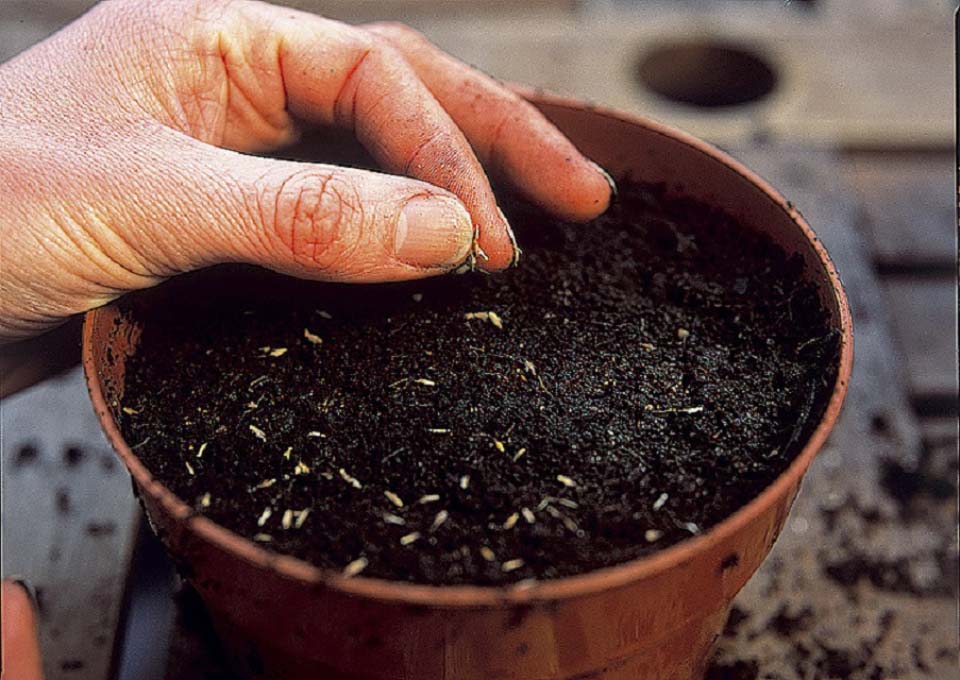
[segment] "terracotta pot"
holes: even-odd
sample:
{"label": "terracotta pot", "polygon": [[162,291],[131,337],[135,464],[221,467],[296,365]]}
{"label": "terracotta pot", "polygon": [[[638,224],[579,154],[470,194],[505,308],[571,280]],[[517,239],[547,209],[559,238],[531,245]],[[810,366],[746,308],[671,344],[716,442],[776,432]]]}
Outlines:
{"label": "terracotta pot", "polygon": [[123,392],[125,360],[135,351],[139,331],[113,305],[91,312],[85,319],[83,361],[93,403],[107,436],[128,469],[152,525],[207,606],[218,633],[245,673],[258,678],[306,679],[329,678],[417,680],[640,678],[693,678],[702,674],[735,595],[763,561],[781,530],[806,469],[823,444],[841,409],[852,364],[851,320],[840,280],[825,250],[800,214],[764,181],[718,150],[688,135],[650,121],[538,93],[530,98],[586,153],[615,175],[660,182],[723,208],[750,227],[766,232],[789,252],[799,252],[842,339],[841,362],[829,405],[805,446],[787,470],[758,497],[711,530],[644,559],[578,576],[518,587],[423,586],[361,577],[348,579],[256,545],[201,516],[154,479],[122,437],[114,416]]}

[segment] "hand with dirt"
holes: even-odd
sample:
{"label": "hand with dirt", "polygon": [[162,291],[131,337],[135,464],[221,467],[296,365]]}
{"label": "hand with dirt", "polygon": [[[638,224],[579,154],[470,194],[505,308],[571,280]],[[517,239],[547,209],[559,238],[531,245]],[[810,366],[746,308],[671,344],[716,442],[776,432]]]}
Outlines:
{"label": "hand with dirt", "polygon": [[[413,31],[397,24],[355,27],[296,11],[248,1],[106,1],[59,33],[0,67],[0,238],[2,245],[0,341],[26,337],[132,290],[151,286],[174,274],[222,262],[251,262],[296,276],[335,281],[371,282],[416,278],[450,271],[473,257],[477,266],[493,272],[508,266],[519,253],[481,165],[563,219],[587,220],[606,210],[611,192],[603,171],[586,159],[535,109],[499,83],[444,54]],[[320,164],[275,160],[241,153],[265,152],[292,144],[304,128],[317,124],[338,126],[359,140],[391,175]]]}

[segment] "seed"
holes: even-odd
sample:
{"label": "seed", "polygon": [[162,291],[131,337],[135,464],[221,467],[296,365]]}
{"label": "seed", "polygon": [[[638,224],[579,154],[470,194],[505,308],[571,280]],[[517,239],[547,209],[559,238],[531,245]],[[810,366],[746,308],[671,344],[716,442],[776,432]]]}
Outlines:
{"label": "seed", "polygon": [[536,511],[543,511],[554,499],[549,496],[545,496],[536,507]]}
{"label": "seed", "polygon": [[421,293],[415,293],[410,297],[416,302],[421,302],[423,298],[423,294]]}
{"label": "seed", "polygon": [[577,486],[576,482],[568,476],[560,474],[556,478],[560,483],[569,488],[573,488]]}
{"label": "seed", "polygon": [[446,428],[428,428],[428,432],[436,434],[445,434],[450,432],[450,430]]}
{"label": "seed", "polygon": [[519,513],[514,512],[506,519],[502,525],[504,529],[509,530],[513,528],[516,525],[519,518]]}
{"label": "seed", "polygon": [[264,489],[268,488],[272,486],[276,483],[276,478],[269,478],[271,479],[266,479],[260,482],[254,489]]}
{"label": "seed", "polygon": [[209,443],[205,442],[200,446],[197,455],[198,458],[202,457]]}
{"label": "seed", "polygon": [[384,513],[383,516],[384,521],[389,524],[400,526],[406,525],[406,522],[404,518],[390,513]]}
{"label": "seed", "polygon": [[545,509],[554,519],[558,519],[562,517],[562,513],[556,508],[548,505]]}
{"label": "seed", "polygon": [[284,355],[288,351],[287,348],[276,348],[269,352],[270,357],[279,357]]}
{"label": "seed", "polygon": [[653,351],[655,348],[654,344],[644,342],[640,343],[639,343],[641,348],[647,351]]}
{"label": "seed", "polygon": [[430,531],[434,531],[440,527],[441,525],[445,523],[449,516],[449,514],[446,510],[442,510],[437,513],[430,528]]}
{"label": "seed", "polygon": [[322,318],[326,320],[329,320],[333,318],[331,314],[324,310],[316,310],[316,314]]}
{"label": "seed", "polygon": [[572,509],[576,509],[580,506],[576,502],[570,499],[564,498],[560,498],[556,501],[565,507]]}
{"label": "seed", "polygon": [[421,536],[420,532],[415,531],[405,535],[401,537],[400,542],[401,546],[406,546],[411,544],[417,541]]}
{"label": "seed", "polygon": [[459,485],[462,490],[466,490],[470,483],[470,475],[463,475],[459,481]]}
{"label": "seed", "polygon": [[570,518],[565,516],[560,519],[566,529],[574,533],[578,532],[579,528],[576,522]]}
{"label": "seed", "polygon": [[309,438],[325,438],[326,435],[318,431],[310,431],[305,435]]}
{"label": "seed", "polygon": [[653,529],[649,529],[644,532],[644,537],[647,542],[655,542],[661,538],[663,534],[661,531]]}
{"label": "seed", "polygon": [[294,475],[301,475],[310,473],[310,468],[300,459],[294,469]]}
{"label": "seed", "polygon": [[389,501],[394,505],[399,508],[403,508],[404,504],[401,498],[395,493],[388,490],[383,493]]}
{"label": "seed", "polygon": [[661,493],[654,503],[652,507],[654,511],[660,510],[666,503],[669,497],[669,493]]}
{"label": "seed", "polygon": [[527,507],[523,507],[521,510],[521,514],[527,523],[532,524],[536,521],[534,513]]}
{"label": "seed", "polygon": [[322,338],[319,336],[309,331],[308,329],[304,328],[303,333],[305,339],[310,343],[318,345],[322,343]]}
{"label": "seed", "polygon": [[502,441],[495,439],[494,440],[494,445],[497,450],[502,453],[505,452],[505,447]]}
{"label": "seed", "polygon": [[294,524],[294,528],[298,529],[302,527],[305,522],[311,511],[310,508],[305,508],[298,513]]}
{"label": "seed", "polygon": [[210,493],[206,492],[201,498],[200,503],[201,507],[207,508],[211,505],[212,498]]}
{"label": "seed", "polygon": [[344,577],[352,577],[357,575],[363,571],[368,565],[368,561],[365,557],[361,557],[354,560],[345,566],[342,573]]}
{"label": "seed", "polygon": [[129,415],[135,415],[139,413],[139,411],[134,409],[130,407],[123,407],[122,410],[125,413]]}
{"label": "seed", "polygon": [[536,368],[533,362],[528,359],[524,359],[523,362],[525,370],[535,375],[536,375]]}
{"label": "seed", "polygon": [[492,324],[498,329],[502,329],[502,320],[497,313],[490,311],[489,314],[489,319]]}
{"label": "seed", "polygon": [[502,319],[494,312],[489,312],[483,311],[481,312],[471,312],[465,314],[465,319],[469,320],[476,319],[489,321],[491,323],[498,329],[502,329]]}
{"label": "seed", "polygon": [[515,462],[518,460],[526,453],[527,449],[524,447],[519,449],[513,457],[513,461]]}
{"label": "seed", "polygon": [[249,429],[256,437],[262,441],[266,442],[267,439],[264,431],[254,425],[249,425]]}
{"label": "seed", "polygon": [[284,530],[289,530],[291,526],[293,521],[293,517],[294,513],[291,509],[287,509],[284,513],[281,520],[281,525]]}
{"label": "seed", "polygon": [[427,386],[434,386],[436,385],[435,381],[425,378],[417,378],[413,382]]}
{"label": "seed", "polygon": [[289,447],[284,451],[283,455],[284,459],[289,460],[291,456],[293,448]]}
{"label": "seed", "polygon": [[255,541],[260,542],[272,542],[272,536],[268,534],[264,533],[258,533],[253,536]]}
{"label": "seed", "polygon": [[525,564],[524,560],[519,558],[515,558],[504,562],[501,566],[502,572],[510,572],[522,568]]}
{"label": "seed", "polygon": [[195,475],[195,471],[192,465],[187,461],[185,461],[185,466],[187,471],[191,476]]}
{"label": "seed", "polygon": [[686,530],[695,535],[700,533],[700,527],[696,523],[688,522],[683,525]]}
{"label": "seed", "polygon": [[263,511],[257,521],[257,525],[261,527],[265,525],[265,524],[272,514],[271,508],[267,507]]}
{"label": "seed", "polygon": [[438,494],[425,494],[418,500],[418,504],[425,504],[435,502],[441,499]]}
{"label": "seed", "polygon": [[343,468],[339,468],[338,471],[342,479],[356,489],[361,489],[362,485],[360,481],[352,476]]}
{"label": "seed", "polygon": [[485,561],[491,562],[495,561],[496,557],[492,549],[486,546],[482,546],[479,550],[482,557]]}

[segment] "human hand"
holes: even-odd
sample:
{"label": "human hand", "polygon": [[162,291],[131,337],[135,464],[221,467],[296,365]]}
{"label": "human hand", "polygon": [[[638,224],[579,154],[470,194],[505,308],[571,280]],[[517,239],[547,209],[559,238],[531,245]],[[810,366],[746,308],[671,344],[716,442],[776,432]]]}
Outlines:
{"label": "human hand", "polygon": [[0,660],[0,680],[41,680],[42,676],[40,657],[37,639],[35,613],[31,595],[23,585],[11,580],[4,580],[0,592],[0,607],[2,614],[0,621],[0,649],[2,653]]}
{"label": "human hand", "polygon": [[[517,254],[510,228],[497,205],[481,163],[534,200],[564,219],[587,220],[606,210],[611,192],[603,171],[586,159],[533,107],[490,78],[445,55],[409,29],[396,25],[354,27],[302,12],[249,1],[106,1],[64,30],[0,67],[0,236],[3,246],[0,340],[23,338],[134,289],[151,286],[174,274],[226,261],[252,262],[303,278],[363,282],[408,279],[450,271],[474,255],[478,266],[492,271],[507,267]],[[408,177],[244,155],[288,146],[310,124],[336,125],[355,135],[385,169]]]}

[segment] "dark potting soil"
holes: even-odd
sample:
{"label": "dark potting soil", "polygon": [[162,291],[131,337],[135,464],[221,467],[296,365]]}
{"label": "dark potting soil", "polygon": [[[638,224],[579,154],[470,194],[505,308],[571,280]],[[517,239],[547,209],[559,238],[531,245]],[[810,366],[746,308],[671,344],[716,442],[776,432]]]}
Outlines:
{"label": "dark potting soil", "polygon": [[435,584],[495,584],[576,574],[646,555],[708,529],[748,502],[788,466],[824,409],[836,371],[839,342],[811,285],[801,282],[802,263],[715,210],[687,198],[667,198],[664,187],[626,184],[609,213],[587,225],[563,225],[520,203],[506,209],[526,251],[517,268],[498,275],[449,276],[402,284],[351,286],[297,282],[258,270],[217,271],[195,277],[229,281],[216,294],[200,295],[197,281],[185,280],[176,306],[126,304],[145,327],[137,354],[128,363],[124,400],[118,414],[124,436],[160,480],[210,518],[271,548],[346,573]]}

